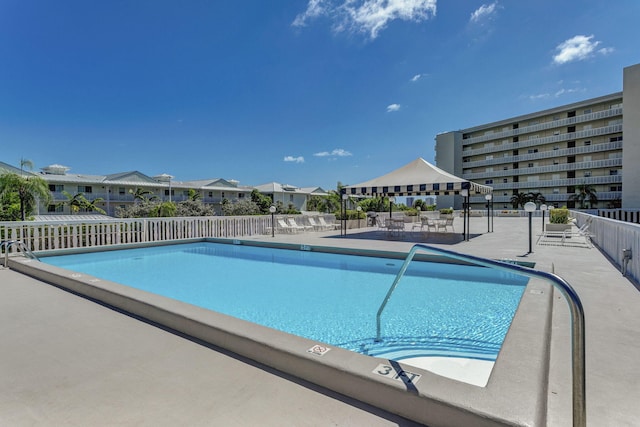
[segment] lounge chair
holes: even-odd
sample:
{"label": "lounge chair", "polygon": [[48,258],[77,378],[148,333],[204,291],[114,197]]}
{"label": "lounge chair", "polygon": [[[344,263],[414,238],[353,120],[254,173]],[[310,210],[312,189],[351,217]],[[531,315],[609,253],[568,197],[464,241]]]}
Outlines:
{"label": "lounge chair", "polygon": [[277,228],[280,232],[287,233],[297,233],[298,231],[302,231],[302,229],[298,227],[293,227],[286,223],[284,219],[277,219],[278,226]]}
{"label": "lounge chair", "polygon": [[313,227],[309,225],[298,225],[293,217],[288,217],[287,219],[288,225],[294,229],[299,229],[297,230],[305,231],[313,229]]}
{"label": "lounge chair", "polygon": [[324,217],[319,215],[318,220],[321,226],[327,227],[327,229],[334,229],[334,230],[338,228],[338,225],[334,223],[335,224],[330,224],[326,222]]}
{"label": "lounge chair", "polygon": [[322,231],[333,230],[334,228],[333,226],[325,223],[324,225],[316,221],[314,217],[308,217],[308,221],[315,231]]}

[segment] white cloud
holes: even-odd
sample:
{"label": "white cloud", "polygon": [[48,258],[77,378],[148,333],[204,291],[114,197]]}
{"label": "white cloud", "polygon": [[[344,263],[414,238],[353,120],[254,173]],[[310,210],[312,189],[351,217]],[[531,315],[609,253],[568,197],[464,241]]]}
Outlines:
{"label": "white cloud", "polygon": [[394,104],[396,103],[392,104],[391,104],[386,107],[387,108],[387,112],[395,112],[399,110],[400,110],[401,106],[400,104]]}
{"label": "white cloud", "polygon": [[334,156],[341,157],[352,156],[352,153],[343,149],[339,148],[335,149],[331,152],[326,151],[322,152],[315,153],[314,156],[319,157],[323,157]]}
{"label": "white cloud", "polygon": [[592,41],[594,35],[587,36],[583,35],[578,35],[568,39],[561,43],[556,47],[557,54],[553,58],[553,62],[556,64],[564,64],[570,62],[584,60],[590,57],[595,53],[604,54],[612,53],[613,48],[602,48],[596,51],[596,48],[602,43],[599,41]]}
{"label": "white cloud", "polygon": [[472,13],[470,17],[470,22],[477,23],[486,19],[490,17],[496,10],[498,4],[499,3],[495,2],[488,5],[484,4],[479,8]]}
{"label": "white cloud", "polygon": [[297,15],[292,25],[297,27],[306,26],[306,21],[310,19],[315,18],[319,16],[324,15],[327,11],[324,6],[325,0],[309,0],[308,4],[307,9],[304,13]]}
{"label": "white cloud", "polygon": [[533,95],[528,96],[529,100],[535,101],[543,99],[558,98],[564,95],[586,91],[582,88],[570,88],[568,89],[562,88],[553,93],[554,94],[548,93],[544,93]]}
{"label": "white cloud", "polygon": [[284,159],[285,162],[304,163],[304,157],[302,156],[296,156],[298,157],[292,156],[285,156]]}
{"label": "white cloud", "polygon": [[398,20],[420,22],[436,15],[436,8],[437,0],[309,0],[306,11],[301,14],[297,15],[292,25],[297,27],[304,26],[308,20],[321,16],[328,16],[333,22],[333,30],[337,32],[347,31],[367,33],[371,39],[375,39],[384,28],[393,20]]}
{"label": "white cloud", "polygon": [[415,82],[419,80],[422,76],[422,74],[417,74],[415,75],[411,78],[411,82]]}

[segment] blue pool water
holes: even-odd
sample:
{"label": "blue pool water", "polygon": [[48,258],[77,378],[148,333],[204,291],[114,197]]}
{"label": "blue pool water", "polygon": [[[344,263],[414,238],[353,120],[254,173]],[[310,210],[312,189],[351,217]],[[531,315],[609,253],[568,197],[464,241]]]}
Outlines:
{"label": "blue pool water", "polygon": [[397,360],[409,357],[440,355],[495,360],[520,300],[528,278],[485,268],[413,261],[382,314],[382,343],[373,342],[376,335],[376,313],[402,264],[403,260],[211,243],[188,244],[41,258],[43,262],[148,291],[290,333],[362,353]]}

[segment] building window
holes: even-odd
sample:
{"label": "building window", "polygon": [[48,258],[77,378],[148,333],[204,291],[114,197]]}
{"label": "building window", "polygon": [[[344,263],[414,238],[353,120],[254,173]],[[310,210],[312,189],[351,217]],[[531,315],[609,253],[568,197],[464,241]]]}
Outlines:
{"label": "building window", "polygon": [[622,186],[620,185],[618,186],[610,186],[610,191],[613,192],[622,191]]}
{"label": "building window", "polygon": [[452,183],[447,183],[446,185],[446,189],[449,191],[454,189],[454,184]]}
{"label": "building window", "polygon": [[534,167],[534,163],[528,163],[528,168],[530,168]]}
{"label": "building window", "polygon": [[239,200],[240,199],[245,197],[245,193],[239,193],[238,196]]}
{"label": "building window", "polygon": [[588,155],[584,155],[586,156],[583,156],[583,160],[584,162],[588,162],[592,161],[592,156]]}
{"label": "building window", "polygon": [[553,147],[554,152],[555,151],[559,149],[559,145],[558,147],[557,145]]}
{"label": "building window", "polygon": [[503,166],[503,170],[508,170],[508,166]]}
{"label": "building window", "polygon": [[[169,191],[170,190],[166,189],[164,191],[165,196],[169,196]],[[172,196],[174,195],[174,191],[172,188],[170,192]]]}
{"label": "building window", "polygon": [[503,178],[503,183],[508,183],[508,179],[507,178]]}
{"label": "building window", "polygon": [[537,153],[538,151],[537,147],[536,149],[528,149],[528,154],[530,154]]}
{"label": "building window", "polygon": [[92,193],[92,187],[90,186],[78,186],[78,193]]}
{"label": "building window", "polygon": [[587,125],[583,125],[582,130],[590,130],[592,129],[592,125],[590,124],[585,124]]}
{"label": "building window", "polygon": [[618,136],[616,137],[610,137],[609,140],[610,142],[614,142],[623,141],[622,136]]}
{"label": "building window", "polygon": [[489,180],[485,180],[485,184],[493,184],[493,179],[487,179]]}
{"label": "building window", "polygon": [[64,186],[63,185],[59,185],[49,184],[49,190],[52,192],[61,192],[64,190]]}
{"label": "building window", "polygon": [[583,176],[586,177],[591,177],[592,173],[591,171],[584,171]]}
{"label": "building window", "polygon": [[610,176],[614,176],[618,175],[618,170],[610,170],[609,173]]}
{"label": "building window", "polygon": [[292,202],[294,201],[294,196],[295,195],[291,194],[289,196],[289,201]]}
{"label": "building window", "polygon": [[585,109],[583,113],[584,114],[589,114],[593,111],[590,109]]}
{"label": "building window", "polygon": [[119,187],[118,190],[119,195],[125,195],[126,193],[125,188],[123,187]]}
{"label": "building window", "polygon": [[560,190],[559,188],[555,188],[552,190],[553,194],[559,194]]}
{"label": "building window", "polygon": [[584,141],[584,146],[589,146],[591,145],[591,141],[589,139],[588,141]]}
{"label": "building window", "polygon": [[58,213],[63,212],[63,205],[61,204],[52,204],[47,206],[47,212],[52,213]]}
{"label": "building window", "polygon": [[208,197],[212,198],[213,196],[213,192],[211,191],[208,192]]}
{"label": "building window", "polygon": [[554,165],[558,165],[559,164],[559,160],[555,159],[554,158],[553,163]]}

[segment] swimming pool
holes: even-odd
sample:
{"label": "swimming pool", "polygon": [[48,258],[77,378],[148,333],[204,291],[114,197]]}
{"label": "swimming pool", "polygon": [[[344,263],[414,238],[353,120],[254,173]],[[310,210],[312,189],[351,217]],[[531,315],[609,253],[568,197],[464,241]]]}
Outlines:
{"label": "swimming pool", "polygon": [[200,242],[177,245],[47,257],[42,262],[154,293],[299,336],[364,354],[395,360],[435,356],[458,357],[495,361],[524,291],[528,278],[516,274],[479,267],[415,261],[409,267],[381,317],[382,331],[380,342],[376,342],[376,312],[402,264],[402,260],[216,243]]}

